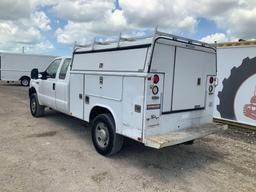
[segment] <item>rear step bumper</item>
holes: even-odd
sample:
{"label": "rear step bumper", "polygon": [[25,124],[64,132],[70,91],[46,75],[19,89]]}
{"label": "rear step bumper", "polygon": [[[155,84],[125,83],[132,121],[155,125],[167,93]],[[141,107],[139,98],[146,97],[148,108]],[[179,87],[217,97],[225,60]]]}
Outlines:
{"label": "rear step bumper", "polygon": [[182,143],[199,138],[203,137],[216,132],[227,129],[227,125],[225,125],[210,123],[211,124],[206,124],[199,127],[194,127],[186,129],[171,132],[161,135],[148,136],[145,138],[145,142],[144,142],[146,146],[158,149],[165,147],[174,145]]}

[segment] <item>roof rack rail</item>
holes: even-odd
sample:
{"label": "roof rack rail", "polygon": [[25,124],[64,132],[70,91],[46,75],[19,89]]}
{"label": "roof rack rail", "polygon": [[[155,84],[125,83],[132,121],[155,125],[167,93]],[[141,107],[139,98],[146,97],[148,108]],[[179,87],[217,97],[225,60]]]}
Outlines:
{"label": "roof rack rail", "polygon": [[158,31],[156,31],[156,34],[159,36],[167,36],[173,39],[174,40],[176,40],[191,44],[193,44],[205,46],[207,46],[205,45],[211,46],[206,43],[199,41],[187,38],[174,35],[164,32]]}
{"label": "roof rack rail", "polygon": [[156,27],[153,35],[148,36],[136,37],[128,37],[122,36],[122,33],[120,33],[118,38],[116,39],[118,40],[100,41],[96,40],[96,38],[94,38],[92,44],[80,45],[75,42],[74,47],[74,51],[75,51],[80,48],[91,48],[91,50],[94,50],[96,45],[106,46],[107,45],[116,44],[116,47],[120,47],[121,42],[134,42],[138,40],[149,39],[147,38],[152,38],[152,44],[153,44],[156,38],[161,36],[165,36],[177,41],[178,41],[194,45],[199,45],[205,47],[215,47],[214,45],[208,44],[207,43],[191,39],[170,34],[171,33],[169,33],[158,31],[157,27]]}

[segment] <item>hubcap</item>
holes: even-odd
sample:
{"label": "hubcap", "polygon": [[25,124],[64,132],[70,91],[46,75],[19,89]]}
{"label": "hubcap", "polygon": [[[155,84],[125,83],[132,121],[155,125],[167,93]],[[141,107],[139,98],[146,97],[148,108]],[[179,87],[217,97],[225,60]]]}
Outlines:
{"label": "hubcap", "polygon": [[22,79],[22,83],[24,86],[28,86],[28,81],[29,80],[25,79],[23,81]]}
{"label": "hubcap", "polygon": [[31,109],[34,114],[36,110],[36,102],[34,98],[32,98],[31,105]]}
{"label": "hubcap", "polygon": [[101,122],[97,124],[96,129],[95,136],[96,134],[96,140],[99,146],[103,148],[106,148],[108,146],[109,140],[109,132],[105,123]]}

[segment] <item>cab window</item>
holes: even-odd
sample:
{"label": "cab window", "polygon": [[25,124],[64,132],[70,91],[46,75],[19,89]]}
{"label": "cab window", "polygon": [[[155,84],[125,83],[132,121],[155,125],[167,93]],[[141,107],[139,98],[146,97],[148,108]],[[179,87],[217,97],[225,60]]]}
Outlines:
{"label": "cab window", "polygon": [[48,75],[49,77],[50,78],[55,78],[56,76],[57,71],[61,62],[61,59],[57,59],[53,61],[46,70],[47,77]]}
{"label": "cab window", "polygon": [[64,80],[66,76],[66,74],[68,70],[69,66],[71,62],[71,59],[65,59],[62,65],[59,75],[59,79],[63,79]]}

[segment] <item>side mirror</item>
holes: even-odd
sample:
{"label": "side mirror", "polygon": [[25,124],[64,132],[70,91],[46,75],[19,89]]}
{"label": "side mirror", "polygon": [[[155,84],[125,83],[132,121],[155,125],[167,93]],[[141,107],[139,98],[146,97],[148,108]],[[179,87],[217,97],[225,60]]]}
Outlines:
{"label": "side mirror", "polygon": [[31,74],[31,79],[38,79],[39,73],[37,68],[33,68],[35,69],[32,69]]}

